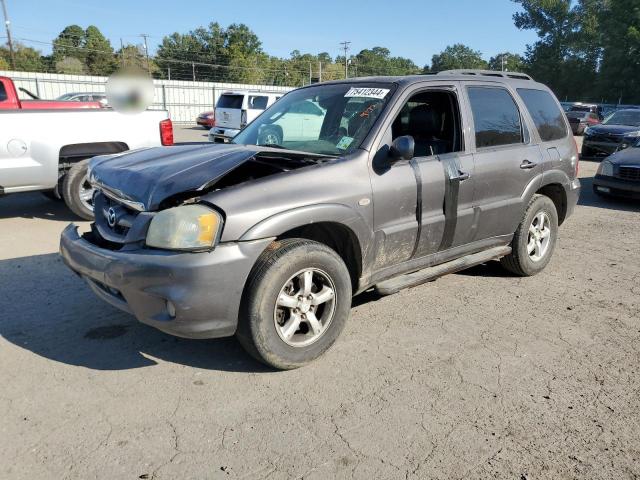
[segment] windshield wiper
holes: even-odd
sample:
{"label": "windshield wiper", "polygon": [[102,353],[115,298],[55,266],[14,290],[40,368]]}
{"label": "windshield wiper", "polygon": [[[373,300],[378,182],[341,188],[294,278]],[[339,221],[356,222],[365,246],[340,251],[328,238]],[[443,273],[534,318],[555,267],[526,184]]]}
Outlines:
{"label": "windshield wiper", "polygon": [[272,148],[283,149],[288,150],[287,148],[278,144],[269,143],[265,144],[261,144],[257,146],[261,147],[265,147]]}

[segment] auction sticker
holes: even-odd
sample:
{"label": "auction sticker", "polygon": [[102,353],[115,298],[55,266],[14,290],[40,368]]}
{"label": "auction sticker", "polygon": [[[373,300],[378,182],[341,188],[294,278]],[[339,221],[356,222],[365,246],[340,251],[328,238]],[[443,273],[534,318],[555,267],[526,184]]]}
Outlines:
{"label": "auction sticker", "polygon": [[353,137],[343,136],[336,146],[338,149],[342,150],[346,150],[350,145],[353,141]]}
{"label": "auction sticker", "polygon": [[353,87],[343,96],[347,98],[352,97],[369,98],[382,99],[389,93],[390,89],[378,88],[357,88]]}

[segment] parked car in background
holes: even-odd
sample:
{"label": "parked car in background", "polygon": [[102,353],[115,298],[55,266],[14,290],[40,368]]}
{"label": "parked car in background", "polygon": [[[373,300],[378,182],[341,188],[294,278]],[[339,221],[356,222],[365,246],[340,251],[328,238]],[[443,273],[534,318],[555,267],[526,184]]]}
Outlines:
{"label": "parked car in background", "polygon": [[605,119],[600,125],[590,126],[585,129],[582,150],[581,154],[583,158],[603,159],[616,152],[635,144],[640,138],[640,109],[625,109],[616,111]]}
{"label": "parked car in background", "polygon": [[[566,119],[552,91],[523,74],[475,71],[456,71],[427,76],[366,78],[315,84],[288,93],[236,136],[230,144],[191,145],[149,149],[91,160],[89,178],[96,189],[96,219],[91,231],[81,236],[74,224],[65,228],[59,249],[65,264],[84,278],[98,297],[167,333],[196,339],[236,335],[248,352],[269,365],[283,369],[299,367],[322,355],[336,341],[348,318],[354,294],[375,287],[380,294],[387,295],[493,259],[500,259],[507,270],[523,277],[541,272],[552,258],[559,227],[574,210],[579,194],[578,153]],[[299,130],[300,115],[318,116],[308,134]],[[274,143],[274,126],[278,126],[280,144]]]}
{"label": "parked car in background", "polygon": [[619,151],[608,157],[600,163],[595,177],[593,181],[593,188],[595,193],[599,195],[608,195],[631,198],[640,199],[640,138],[632,147]]}
{"label": "parked car in background", "polygon": [[575,112],[592,113],[597,115],[600,120],[604,119],[603,118],[602,113],[602,107],[596,104],[585,104],[581,102],[576,102],[569,107],[568,112]]}
{"label": "parked car in background", "polygon": [[602,123],[599,115],[593,112],[573,111],[566,111],[566,115],[574,135],[582,135],[587,127],[596,125]]}
{"label": "parked car in background", "polygon": [[108,105],[106,93],[94,92],[80,92],[78,93],[67,93],[57,97],[57,100],[62,101],[87,102],[99,102],[104,106]]}
{"label": "parked car in background", "polygon": [[214,113],[215,125],[209,132],[209,139],[211,142],[224,143],[229,141],[243,128],[250,123],[266,109],[275,103],[284,94],[280,93],[255,92],[247,91],[228,91],[221,94],[217,102]]}
{"label": "parked car in background", "polygon": [[205,128],[205,129],[209,129],[215,126],[215,111],[207,111],[200,114],[196,118],[196,124]]}
{"label": "parked car in background", "polygon": [[24,89],[19,89],[31,99],[21,99],[18,94],[18,90],[13,82],[10,78],[0,76],[0,110],[25,110],[72,109],[76,109],[80,108],[89,109],[94,109],[104,107],[99,101],[80,101],[58,100],[42,100],[30,92]]}
{"label": "parked car in background", "polygon": [[[110,109],[88,109],[84,110],[0,110],[0,195],[30,191],[41,191],[51,198],[62,199],[74,213],[84,219],[93,219],[93,188],[88,181],[86,174],[88,159],[96,155],[121,153],[127,150],[164,145],[171,145],[173,141],[173,128],[166,111],[147,111],[136,114],[123,114]],[[72,104],[79,102],[65,102]]]}

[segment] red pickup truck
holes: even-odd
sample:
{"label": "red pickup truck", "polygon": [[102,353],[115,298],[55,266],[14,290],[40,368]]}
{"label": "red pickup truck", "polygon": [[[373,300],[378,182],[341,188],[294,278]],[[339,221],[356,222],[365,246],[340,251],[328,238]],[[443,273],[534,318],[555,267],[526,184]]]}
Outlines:
{"label": "red pickup truck", "polygon": [[22,90],[29,95],[34,97],[34,99],[25,100],[21,100],[18,96],[17,90],[12,80],[7,77],[0,76],[0,110],[12,110],[25,109],[34,110],[67,109],[90,108],[103,108],[99,102],[59,101],[61,100],[45,100],[39,99],[26,90]]}

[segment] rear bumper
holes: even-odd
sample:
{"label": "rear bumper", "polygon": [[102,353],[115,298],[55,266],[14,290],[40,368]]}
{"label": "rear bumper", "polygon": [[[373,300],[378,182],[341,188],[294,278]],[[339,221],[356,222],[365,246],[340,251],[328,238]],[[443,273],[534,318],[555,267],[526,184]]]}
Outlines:
{"label": "rear bumper", "polygon": [[239,133],[240,129],[235,129],[220,127],[215,127],[210,130],[208,138],[210,142],[225,143],[232,139]]}
{"label": "rear bumper", "polygon": [[578,178],[577,178],[570,182],[569,187],[566,191],[567,199],[567,208],[565,216],[565,219],[572,215],[578,202],[581,190],[581,186],[580,182]]}
{"label": "rear bumper", "polygon": [[613,154],[618,150],[623,148],[624,143],[622,140],[618,143],[613,141],[605,142],[591,140],[589,136],[584,136],[581,154],[581,159],[603,159]]}
{"label": "rear bumper", "polygon": [[596,175],[594,178],[593,183],[594,191],[605,194],[636,199],[640,199],[640,183],[608,176]]}
{"label": "rear bumper", "polygon": [[[198,253],[181,253],[158,250],[113,251],[98,247],[80,236],[75,225],[71,224],[61,233],[60,252],[65,264],[86,281],[97,296],[119,309],[133,314],[141,322],[173,335],[190,338],[213,338],[233,335],[236,329],[241,298],[245,282],[254,263],[272,239],[222,244],[210,252]],[[175,317],[170,313],[175,308]]]}
{"label": "rear bumper", "polygon": [[196,121],[197,125],[210,128],[214,126],[215,124],[215,120],[211,119],[201,118],[197,118]]}

